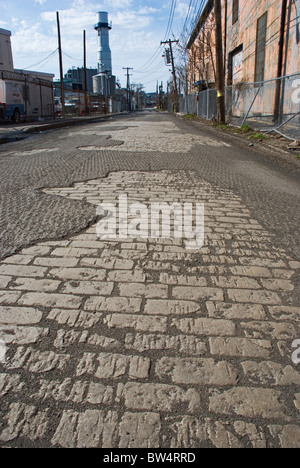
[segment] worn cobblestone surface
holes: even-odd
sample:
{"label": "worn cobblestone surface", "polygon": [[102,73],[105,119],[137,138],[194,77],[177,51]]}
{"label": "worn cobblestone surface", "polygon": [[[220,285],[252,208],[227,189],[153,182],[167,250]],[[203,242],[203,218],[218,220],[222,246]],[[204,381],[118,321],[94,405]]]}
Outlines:
{"label": "worn cobblestone surface", "polygon": [[[193,170],[202,178],[223,188],[232,190],[241,196],[260,223],[276,234],[274,241],[279,245],[283,244],[299,256],[300,213],[297,208],[300,204],[299,185],[299,176],[287,174],[265,159],[257,146],[249,149],[249,142],[236,141],[232,136],[218,132],[205,125],[195,127],[170,115],[146,112],[135,117],[124,117],[107,122],[87,125],[80,127],[53,131],[0,147],[0,258],[10,255],[23,247],[44,239],[54,240],[80,231],[95,221],[95,212],[92,206],[75,195],[71,198],[46,197],[41,189],[48,187],[67,187],[76,182],[85,181],[105,176],[111,171],[130,171]],[[268,152],[273,152],[276,158],[276,152],[270,148]]]}
{"label": "worn cobblestone surface", "polygon": [[256,221],[238,196],[227,190],[220,189],[200,179],[194,172],[114,172],[106,178],[76,184],[68,189],[44,189],[47,196],[79,197],[96,206],[104,201],[117,204],[119,195],[127,193],[132,201],[139,200],[148,203],[166,198],[175,201],[205,202],[205,246],[199,251],[185,251],[184,240],[160,239],[124,239],[100,240],[96,234],[96,225],[64,241],[43,242],[3,261],[0,266],[1,285],[0,300],[1,333],[8,346],[7,362],[1,366],[0,384],[1,410],[0,443],[5,446],[24,444],[39,446],[80,447],[197,447],[206,446],[229,447],[291,447],[299,445],[299,369],[291,362],[292,342],[300,335],[299,320],[300,308],[293,304],[294,278],[298,264],[284,250],[273,247],[273,236]]}
{"label": "worn cobblestone surface", "polygon": [[[0,261],[0,337],[7,345],[6,363],[0,364],[0,447],[52,447],[153,448],[160,447],[185,448],[208,447],[233,448],[300,447],[300,368],[292,363],[293,341],[300,338],[299,315],[299,262],[289,249],[276,245],[275,235],[257,220],[241,196],[232,190],[210,183],[193,170],[126,171],[111,172],[106,178],[93,177],[70,186],[42,187],[44,200],[61,200],[86,206],[94,213],[100,202],[117,203],[119,194],[127,193],[129,202],[203,202],[205,206],[205,245],[198,251],[185,250],[185,239],[98,239],[95,223],[80,233],[61,240],[42,241]],[[129,127],[128,136],[121,124],[116,131],[118,138],[125,142],[124,153],[138,151],[144,144],[149,151],[161,153],[164,141],[172,137],[172,124],[163,133],[158,125],[138,122],[139,136]],[[222,151],[228,146],[209,142],[210,147]],[[158,141],[148,138],[150,127],[152,137],[157,131]]]}

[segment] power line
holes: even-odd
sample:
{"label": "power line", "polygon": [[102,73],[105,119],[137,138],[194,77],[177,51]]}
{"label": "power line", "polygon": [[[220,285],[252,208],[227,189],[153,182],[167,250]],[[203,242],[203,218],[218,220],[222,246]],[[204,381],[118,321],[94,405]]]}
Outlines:
{"label": "power line", "polygon": [[75,58],[70,55],[64,51],[62,51],[63,55],[73,60],[81,62],[83,61],[82,57],[81,59]]}
{"label": "power line", "polygon": [[194,4],[194,0],[190,0],[190,1],[187,13],[183,27],[182,31],[181,36],[183,36],[185,29],[187,32],[187,26],[189,17],[191,13],[192,7],[193,2]]}
{"label": "power line", "polygon": [[[172,26],[176,7],[177,3],[177,0],[172,0],[168,21],[164,38],[165,41],[168,36],[170,31],[170,30]],[[160,45],[149,59],[143,66],[136,70],[134,71],[136,72],[140,72],[145,71],[146,67],[152,65],[158,57],[159,55],[162,51],[162,45]]]}
{"label": "power line", "polygon": [[49,59],[58,51],[58,48],[57,48],[52,52],[44,59],[38,62],[27,67],[25,68],[30,69],[32,69],[30,68],[36,67]]}
{"label": "power line", "polygon": [[170,17],[169,16],[169,21],[166,32],[164,38],[164,40],[165,42],[170,33],[172,29],[173,22],[176,9],[177,5],[177,0],[173,0],[171,8]]}
{"label": "power line", "polygon": [[158,78],[156,78],[150,81],[143,83],[143,85],[145,85],[150,84],[154,82],[159,81],[167,77],[168,75],[169,77],[169,72],[165,74]]}
{"label": "power line", "polygon": [[[191,0],[190,3],[190,8],[187,14],[187,16],[182,30],[180,34],[181,39],[185,42],[187,42],[187,38],[190,36],[194,28],[195,28],[200,16],[202,13],[207,3],[207,0],[201,0],[196,2],[195,0]],[[195,13],[193,17],[192,15],[193,10]]]}
{"label": "power line", "polygon": [[164,63],[164,61],[162,60],[152,69],[151,69],[144,71],[140,71],[134,70],[135,73],[142,74],[147,74],[156,72]]}

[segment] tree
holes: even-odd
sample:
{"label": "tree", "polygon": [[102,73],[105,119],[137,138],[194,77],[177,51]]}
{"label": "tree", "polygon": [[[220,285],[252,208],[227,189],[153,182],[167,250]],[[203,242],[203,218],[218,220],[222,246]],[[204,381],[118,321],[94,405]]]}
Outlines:
{"label": "tree", "polygon": [[142,84],[138,84],[134,83],[131,85],[131,89],[132,95],[135,100],[137,108],[138,109],[144,108],[146,105],[146,94],[144,91],[144,85]]}

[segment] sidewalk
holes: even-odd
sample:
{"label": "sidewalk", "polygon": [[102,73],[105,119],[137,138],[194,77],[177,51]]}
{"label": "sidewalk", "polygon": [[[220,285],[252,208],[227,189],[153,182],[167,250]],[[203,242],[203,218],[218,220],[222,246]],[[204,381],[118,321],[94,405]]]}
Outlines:
{"label": "sidewalk", "polygon": [[258,148],[259,150],[263,151],[265,156],[269,159],[290,170],[296,173],[300,171],[300,145],[298,139],[291,143],[291,141],[277,134],[264,134],[255,130],[250,128],[245,130],[231,125],[220,125],[197,116],[188,116],[180,113],[176,114],[177,118],[183,120],[192,126],[197,127],[206,127],[216,132],[223,139],[227,137],[238,144],[245,147],[250,147],[254,150]]}
{"label": "sidewalk", "polygon": [[121,112],[123,113],[101,114],[97,115],[80,117],[61,118],[57,118],[52,120],[39,121],[31,122],[25,122],[18,124],[4,124],[0,125],[0,145],[8,143],[14,141],[18,141],[27,138],[29,134],[37,133],[59,128],[78,125],[83,123],[96,122],[100,120],[104,120],[119,115],[123,115],[127,112]]}

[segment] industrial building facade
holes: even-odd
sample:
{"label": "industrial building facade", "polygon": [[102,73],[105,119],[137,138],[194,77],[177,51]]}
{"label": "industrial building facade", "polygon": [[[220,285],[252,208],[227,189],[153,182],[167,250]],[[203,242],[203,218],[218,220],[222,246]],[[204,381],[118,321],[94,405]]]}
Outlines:
{"label": "industrial building facade", "polygon": [[[279,54],[278,44],[280,36],[282,12],[282,1],[274,0],[223,0],[222,7],[224,56],[225,60],[225,75],[227,85],[267,81],[277,77]],[[189,68],[189,77],[192,90],[198,88],[200,84],[205,83],[207,87],[214,87],[216,82],[215,73],[215,35],[214,4],[213,0],[209,0],[191,36],[187,46],[190,53]],[[282,64],[282,76],[291,75],[300,72],[300,0],[287,0],[286,17],[284,28],[284,38]]]}
{"label": "industrial building facade", "polygon": [[35,120],[42,117],[53,117],[55,105],[54,103],[53,82],[54,75],[45,73],[14,69],[11,41],[11,32],[0,28],[0,119],[11,119],[15,122],[19,122],[22,119],[29,120]]}
{"label": "industrial building facade", "polygon": [[[64,77],[64,83],[71,86],[75,90],[84,90],[84,73],[85,71],[83,67],[79,68],[72,67],[72,68],[68,70]],[[93,76],[97,75],[98,71],[96,68],[86,68],[86,76],[87,92],[92,94],[93,90]]]}
{"label": "industrial building facade", "polygon": [[[300,131],[300,100],[298,96],[300,85],[300,0],[223,0],[221,4],[222,8],[222,29],[224,65],[226,118],[227,122],[239,126],[247,123],[261,130],[281,132],[285,125],[285,135],[293,139],[299,139]],[[216,77],[216,30],[213,0],[208,0],[189,39],[187,46],[189,53],[188,79],[189,83],[189,95],[181,99],[180,112],[194,113],[209,120],[218,118]]]}

